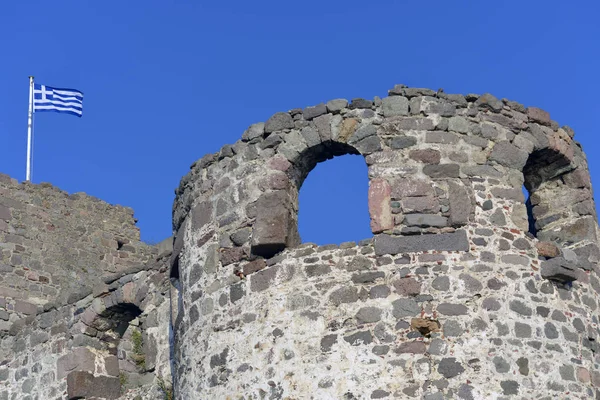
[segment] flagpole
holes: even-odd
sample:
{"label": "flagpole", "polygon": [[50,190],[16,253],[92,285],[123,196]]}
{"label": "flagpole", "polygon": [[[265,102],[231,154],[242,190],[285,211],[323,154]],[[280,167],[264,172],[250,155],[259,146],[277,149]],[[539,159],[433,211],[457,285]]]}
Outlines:
{"label": "flagpole", "polygon": [[33,117],[34,109],[33,111],[34,88],[34,77],[29,75],[29,100],[28,123],[27,153],[26,174],[26,181],[30,181],[31,177],[31,172],[32,150],[32,137]]}

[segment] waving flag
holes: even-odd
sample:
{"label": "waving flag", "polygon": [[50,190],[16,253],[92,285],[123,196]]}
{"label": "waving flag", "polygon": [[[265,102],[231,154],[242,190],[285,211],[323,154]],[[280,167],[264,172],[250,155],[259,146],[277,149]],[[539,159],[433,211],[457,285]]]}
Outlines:
{"label": "waving flag", "polygon": [[34,84],[33,99],[33,104],[34,112],[46,111],[50,111],[71,114],[80,117],[82,116],[82,110],[83,92],[73,89],[67,89],[55,88],[44,85]]}

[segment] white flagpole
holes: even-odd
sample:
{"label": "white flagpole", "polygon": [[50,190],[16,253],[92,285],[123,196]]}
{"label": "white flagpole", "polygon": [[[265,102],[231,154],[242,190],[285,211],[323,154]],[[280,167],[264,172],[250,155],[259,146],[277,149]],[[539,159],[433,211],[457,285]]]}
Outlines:
{"label": "white flagpole", "polygon": [[26,181],[30,181],[31,177],[32,145],[32,136],[33,118],[34,108],[33,110],[34,90],[34,76],[29,76],[29,100],[28,123],[27,153],[26,174]]}

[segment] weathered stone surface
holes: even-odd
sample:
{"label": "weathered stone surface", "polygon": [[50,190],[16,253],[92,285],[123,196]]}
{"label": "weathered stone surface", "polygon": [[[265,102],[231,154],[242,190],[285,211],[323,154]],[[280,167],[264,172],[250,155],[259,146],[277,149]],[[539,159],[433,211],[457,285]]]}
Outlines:
{"label": "weathered stone surface", "polygon": [[409,153],[409,157],[414,160],[427,164],[439,164],[441,157],[439,150],[429,149],[421,149],[419,150],[411,150]]}
{"label": "weathered stone surface", "polygon": [[310,107],[306,107],[303,111],[303,116],[305,120],[310,120],[314,119],[314,118],[324,114],[327,113],[327,108],[325,104],[322,103],[315,106]]}
{"label": "weathered stone surface", "polygon": [[408,115],[409,109],[409,102],[407,98],[400,96],[394,96],[382,99],[382,108],[384,117],[403,116]]}
{"label": "weathered stone surface", "polygon": [[502,101],[499,100],[494,96],[488,93],[485,93],[478,98],[475,102],[475,105],[481,108],[488,109],[494,112],[498,112],[502,111],[503,105]]}
{"label": "weathered stone surface", "polygon": [[392,302],[393,309],[392,313],[394,317],[398,319],[400,318],[411,317],[417,315],[421,309],[418,305],[414,299],[399,299]]}
{"label": "weathered stone surface", "polygon": [[438,366],[438,372],[446,378],[449,379],[459,375],[465,371],[464,367],[456,360],[457,359],[452,357],[450,358],[445,358],[441,360]]}
{"label": "weathered stone surface", "polygon": [[541,241],[537,243],[536,244],[536,248],[539,256],[549,258],[554,258],[559,256],[560,255],[560,251],[559,249],[554,243],[550,242],[545,242]]}
{"label": "weathered stone surface", "polygon": [[450,206],[450,214],[449,221],[450,225],[456,227],[466,225],[469,221],[469,219],[473,211],[471,199],[467,188],[454,182],[450,181],[448,183],[449,190],[448,195]]}
{"label": "weathered stone surface", "polygon": [[67,391],[69,399],[88,398],[119,399],[121,392],[121,386],[119,378],[107,376],[95,376],[88,372],[82,371],[72,371],[67,377]]}
{"label": "weathered stone surface", "polygon": [[397,199],[402,199],[406,197],[410,197],[433,196],[434,192],[431,183],[426,181],[408,178],[403,178],[392,181],[392,198]]}
{"label": "weathered stone surface", "polygon": [[409,214],[405,216],[404,223],[409,226],[430,227],[443,227],[448,225],[448,221],[447,218],[442,216],[429,214]]}
{"label": "weathered stone surface", "polygon": [[433,250],[444,251],[468,251],[469,247],[466,232],[461,230],[455,232],[442,234],[431,235],[409,236],[397,237],[383,234],[375,236],[375,249],[376,255],[393,254]]}
{"label": "weathered stone surface", "polygon": [[391,185],[384,179],[374,179],[370,181],[368,197],[369,213],[371,220],[371,231],[374,233],[379,233],[394,228],[394,221],[391,210]]}
{"label": "weathered stone surface", "polygon": [[490,155],[489,159],[496,162],[501,165],[518,170],[522,170],[526,163],[529,156],[529,154],[507,141],[503,141],[495,144]]}
{"label": "weathered stone surface", "polygon": [[460,171],[460,166],[457,164],[441,164],[437,165],[425,165],[423,168],[423,173],[435,179],[440,178],[458,178]]}
{"label": "weathered stone surface", "polygon": [[578,278],[577,266],[573,263],[566,260],[562,257],[559,257],[544,261],[543,261],[541,265],[541,275],[543,278],[552,280],[560,282],[571,282],[577,280]]}
{"label": "weathered stone surface", "polygon": [[268,119],[265,124],[264,129],[265,133],[269,134],[273,132],[285,129],[290,129],[294,128],[294,123],[292,118],[289,113],[282,112],[278,112]]}
{"label": "weathered stone surface", "polygon": [[461,304],[442,303],[437,306],[437,311],[442,314],[447,316],[451,316],[466,315],[468,312],[468,308]]}
{"label": "weathered stone surface", "polygon": [[256,211],[256,221],[253,227],[252,238],[252,253],[266,257],[270,257],[282,250],[291,242],[290,233],[292,221],[288,205],[289,198],[285,191],[273,191],[275,192],[264,193],[257,202]]}
{"label": "weathered stone surface", "polygon": [[539,123],[545,125],[549,126],[551,121],[550,118],[550,114],[547,112],[539,108],[533,107],[528,107],[527,110],[527,115],[531,121]]}
{"label": "weathered stone surface", "polygon": [[335,114],[335,113],[339,113],[340,111],[348,106],[348,101],[345,99],[335,99],[327,102],[326,105],[328,111]]}

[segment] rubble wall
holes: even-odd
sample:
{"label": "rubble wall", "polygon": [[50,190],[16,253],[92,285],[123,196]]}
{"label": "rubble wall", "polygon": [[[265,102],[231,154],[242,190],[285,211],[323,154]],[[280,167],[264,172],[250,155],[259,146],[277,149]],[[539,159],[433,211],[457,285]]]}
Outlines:
{"label": "rubble wall", "polygon": [[[599,384],[597,310],[599,297],[597,221],[586,158],[569,127],[560,127],[545,111],[486,94],[462,96],[396,85],[385,99],[338,99],[314,106],[275,114],[265,123],[253,124],[236,143],[196,161],[177,189],[173,212],[175,239],[171,263],[175,393],[178,399],[211,398],[345,398],[499,399],[504,398],[591,398]],[[298,193],[303,181],[317,163],[342,154],[362,154],[369,170],[369,210],[374,238],[357,243],[323,246],[302,242],[297,230]],[[523,186],[527,188],[529,199],[524,199]]]}
{"label": "rubble wall", "polygon": [[6,175],[0,175],[0,343],[0,399],[18,399],[133,398],[133,393],[145,399],[164,398],[157,383],[159,378],[170,384],[168,273],[169,246],[152,247],[140,241],[132,210],[121,206],[113,206],[85,194],[70,195],[48,184],[19,183]]}

